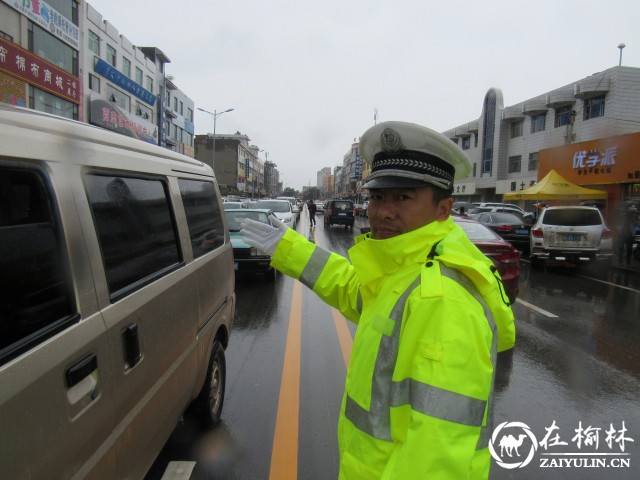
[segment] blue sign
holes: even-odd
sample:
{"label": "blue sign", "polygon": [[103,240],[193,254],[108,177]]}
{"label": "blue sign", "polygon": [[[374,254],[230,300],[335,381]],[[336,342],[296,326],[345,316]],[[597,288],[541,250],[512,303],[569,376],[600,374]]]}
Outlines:
{"label": "blue sign", "polygon": [[245,176],[247,182],[249,179],[249,158],[246,158],[245,161]]}
{"label": "blue sign", "polygon": [[122,73],[102,59],[99,59],[94,68],[95,72],[101,75],[120,87],[139,98],[153,107],[156,101],[156,96]]}

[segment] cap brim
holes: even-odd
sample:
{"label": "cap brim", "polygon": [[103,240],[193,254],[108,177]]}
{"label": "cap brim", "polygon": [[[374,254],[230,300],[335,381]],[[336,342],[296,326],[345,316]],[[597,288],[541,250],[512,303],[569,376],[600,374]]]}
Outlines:
{"label": "cap brim", "polygon": [[419,188],[428,186],[432,186],[432,184],[413,179],[393,176],[379,176],[381,177],[374,178],[366,182],[362,188],[369,189],[401,188]]}

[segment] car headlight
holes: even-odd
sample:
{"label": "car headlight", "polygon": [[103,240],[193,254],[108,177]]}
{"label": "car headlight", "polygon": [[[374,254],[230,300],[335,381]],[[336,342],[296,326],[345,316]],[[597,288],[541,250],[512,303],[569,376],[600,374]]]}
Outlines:
{"label": "car headlight", "polygon": [[292,221],[292,217],[285,217],[283,220],[284,223],[288,223]]}

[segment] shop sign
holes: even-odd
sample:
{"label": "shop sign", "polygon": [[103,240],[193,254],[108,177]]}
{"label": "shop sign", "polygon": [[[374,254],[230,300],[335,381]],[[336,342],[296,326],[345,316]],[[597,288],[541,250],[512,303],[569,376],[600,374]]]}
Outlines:
{"label": "shop sign", "polygon": [[565,179],[580,185],[626,183],[640,179],[640,168],[637,162],[637,152],[640,148],[640,133],[621,135],[553,148],[541,150],[539,158],[538,178],[542,178],[552,169],[556,170]]}
{"label": "shop sign", "polygon": [[79,105],[79,93],[80,85],[78,76],[72,75],[13,43],[0,38],[0,70],[62,98]]}
{"label": "shop sign", "polygon": [[91,110],[90,123],[114,131],[118,133],[154,144],[158,143],[158,130],[156,125],[141,118],[133,115],[121,109],[113,103],[101,99],[91,100]]}
{"label": "shop sign", "polygon": [[17,106],[23,107],[27,106],[26,94],[27,88],[27,83],[6,74],[0,72],[0,101],[6,103]]}
{"label": "shop sign", "polygon": [[45,2],[41,0],[2,0],[2,1],[22,14],[38,25],[69,45],[79,51],[80,41],[80,31],[78,26],[50,6]]}
{"label": "shop sign", "polygon": [[154,106],[156,101],[156,96],[147,90],[127,76],[112,66],[102,59],[98,59],[94,68],[95,72],[99,74],[125,90],[139,98],[149,105]]}

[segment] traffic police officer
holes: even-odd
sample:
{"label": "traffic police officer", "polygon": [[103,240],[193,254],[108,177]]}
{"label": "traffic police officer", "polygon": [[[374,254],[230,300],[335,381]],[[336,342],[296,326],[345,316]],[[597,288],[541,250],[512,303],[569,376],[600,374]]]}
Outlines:
{"label": "traffic police officer", "polygon": [[339,421],[340,479],[488,479],[491,459],[487,448],[492,429],[494,380],[497,352],[513,347],[515,338],[513,315],[500,278],[492,262],[481,253],[451,219],[453,180],[468,175],[470,164],[461,150],[444,136],[428,128],[405,122],[383,122],[367,130],[360,139],[360,153],[372,167],[365,186],[370,191],[369,218],[372,232],[356,237],[348,259],[320,248],[283,224],[277,228],[247,220],[242,231],[246,241],[272,255],[272,266],[303,283],[358,326],[353,345]]}

